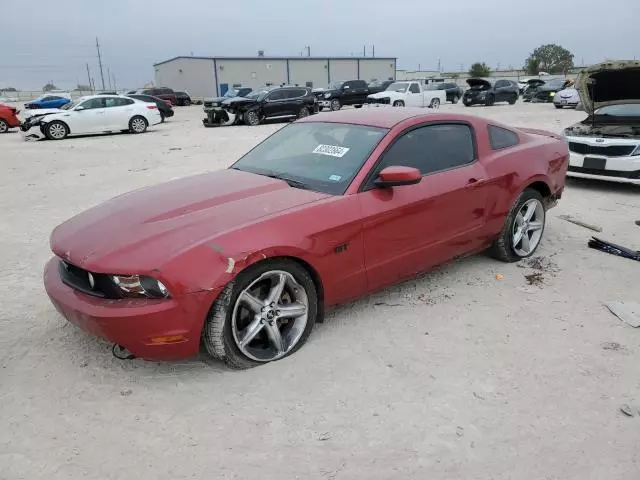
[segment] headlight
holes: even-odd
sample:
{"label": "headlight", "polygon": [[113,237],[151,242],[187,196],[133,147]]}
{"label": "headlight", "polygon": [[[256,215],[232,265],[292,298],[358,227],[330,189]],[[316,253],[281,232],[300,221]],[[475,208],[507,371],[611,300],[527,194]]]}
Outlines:
{"label": "headlight", "polygon": [[331,93],[325,93],[324,96],[325,99],[329,99],[331,97]]}
{"label": "headlight", "polygon": [[131,297],[164,298],[169,297],[169,291],[162,282],[151,277],[134,275],[129,276],[113,275],[111,278],[115,285],[124,296]]}
{"label": "headlight", "polygon": [[555,95],[555,92],[550,92],[549,96],[550,95],[552,97],[556,96]]}

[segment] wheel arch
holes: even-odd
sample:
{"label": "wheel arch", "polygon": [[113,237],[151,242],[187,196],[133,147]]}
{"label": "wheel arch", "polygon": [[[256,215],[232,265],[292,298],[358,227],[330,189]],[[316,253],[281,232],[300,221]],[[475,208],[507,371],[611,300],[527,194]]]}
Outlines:
{"label": "wheel arch", "polygon": [[70,129],[69,123],[59,118],[55,118],[51,119],[47,119],[49,120],[45,122],[41,120],[41,124],[45,127],[47,127],[50,123],[57,122],[62,123],[67,129],[68,134],[69,136],[72,132],[71,127]]}

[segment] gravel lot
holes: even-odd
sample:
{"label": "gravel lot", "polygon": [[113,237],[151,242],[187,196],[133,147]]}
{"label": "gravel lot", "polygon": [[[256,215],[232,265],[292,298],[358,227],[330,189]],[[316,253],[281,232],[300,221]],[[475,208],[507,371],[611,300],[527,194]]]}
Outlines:
{"label": "gravel lot", "polygon": [[[621,404],[640,405],[640,333],[614,317],[601,303],[613,299],[638,300],[639,264],[586,248],[592,232],[559,219],[564,213],[604,228],[601,237],[640,249],[640,188],[571,180],[559,207],[550,211],[546,233],[537,258],[525,264],[506,265],[478,255],[333,311],[300,352],[282,361],[239,373],[202,358],[180,363],[124,362],[111,357],[110,346],[66,323],[47,300],[40,277],[49,253],[48,237],[52,228],[77,212],[129,190],[196,173],[223,168],[282,124],[205,129],[201,125],[201,107],[178,108],[173,119],[142,136],[123,135],[79,138],[58,142],[24,142],[19,132],[0,136],[0,272],[0,329],[0,479],[172,479],[176,478],[267,479],[630,479],[640,479],[640,417],[630,418],[620,412]],[[509,124],[558,131],[583,117],[585,113],[520,102],[514,106],[474,107],[444,105],[442,110],[484,115]]]}

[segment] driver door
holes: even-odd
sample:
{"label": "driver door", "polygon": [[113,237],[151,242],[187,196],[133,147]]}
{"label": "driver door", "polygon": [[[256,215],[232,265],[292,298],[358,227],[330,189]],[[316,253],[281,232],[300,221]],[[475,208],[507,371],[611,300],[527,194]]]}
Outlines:
{"label": "driver door", "polygon": [[287,94],[288,92],[284,89],[278,89],[269,93],[265,99],[263,110],[265,118],[279,117],[281,116],[294,115],[290,105],[290,101]]}
{"label": "driver door", "polygon": [[[73,110],[69,112],[69,118],[68,123],[72,134],[79,134],[101,132],[105,130],[104,126],[105,122],[105,97],[95,97],[85,101]],[[79,111],[78,107],[83,107]]]}
{"label": "driver door", "polygon": [[[477,161],[473,128],[467,123],[437,123],[414,127],[401,134],[383,155],[359,194],[363,217],[363,232],[368,289],[374,290],[402,280],[478,248],[484,241],[481,234],[485,221],[487,197],[485,168]],[[373,183],[382,168],[399,165],[417,168],[424,174],[419,184],[377,189]]]}
{"label": "driver door", "polygon": [[422,92],[418,83],[412,82],[407,90],[406,95],[406,107],[423,107],[423,103],[424,101]]}

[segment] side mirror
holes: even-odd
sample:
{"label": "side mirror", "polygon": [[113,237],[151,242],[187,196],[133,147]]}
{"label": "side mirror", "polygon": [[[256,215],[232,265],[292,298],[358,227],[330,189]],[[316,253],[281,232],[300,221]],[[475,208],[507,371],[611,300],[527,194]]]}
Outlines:
{"label": "side mirror", "polygon": [[81,106],[76,107],[74,110],[77,111],[81,111],[85,110],[85,107]]}
{"label": "side mirror", "polygon": [[402,166],[390,166],[383,169],[378,176],[374,183],[377,187],[384,188],[416,184],[420,182],[422,178],[421,172],[417,168]]}
{"label": "side mirror", "polygon": [[343,90],[347,90],[350,89],[350,86],[346,85],[344,87],[343,85]]}

